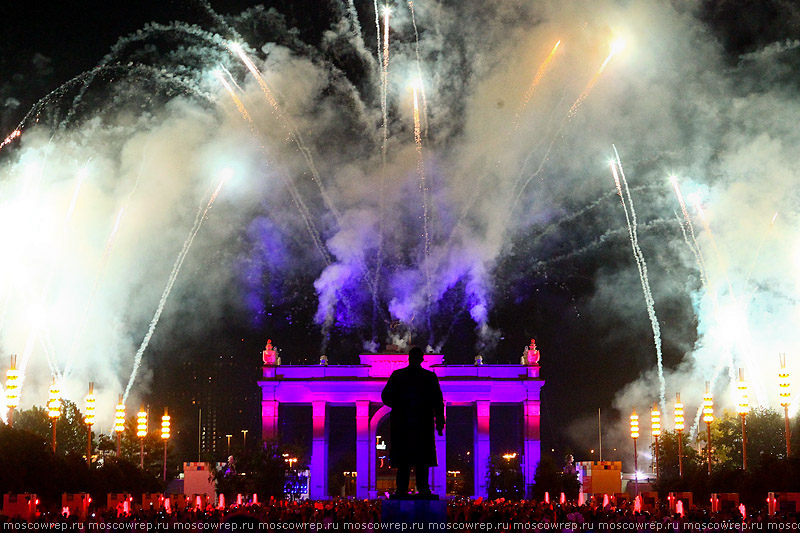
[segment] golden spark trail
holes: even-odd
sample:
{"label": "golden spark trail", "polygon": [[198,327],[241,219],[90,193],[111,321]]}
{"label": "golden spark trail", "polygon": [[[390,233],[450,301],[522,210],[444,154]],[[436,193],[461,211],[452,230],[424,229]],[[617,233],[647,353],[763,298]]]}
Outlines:
{"label": "golden spark trail", "polygon": [[427,100],[424,85],[422,82],[423,79],[421,65],[421,59],[419,51],[419,35],[416,22],[413,0],[409,0],[408,3],[411,15],[412,24],[414,29],[415,39],[415,43],[416,65],[418,78],[420,81],[420,91],[422,99],[422,134],[423,138],[427,139],[428,127],[428,121]]}
{"label": "golden spark trail", "polygon": [[514,131],[518,129],[521,116],[533,95],[541,80],[544,76],[555,56],[562,40],[558,40],[547,57],[546,58],[537,71],[529,87],[524,94],[523,101],[515,116],[514,125]]}
{"label": "golden spark trail", "polygon": [[212,73],[214,76],[226,90],[232,99],[237,109],[245,120],[252,125],[253,121],[249,113],[231,85],[227,81],[219,70],[214,70]]}
{"label": "golden spark trail", "polygon": [[[657,366],[660,390],[659,397],[662,412],[666,412],[666,387],[663,369],[663,362],[660,326],[655,311],[653,298],[649,280],[647,265],[642,251],[638,242],[637,219],[632,198],[617,149],[612,145],[615,155],[615,160],[612,164],[612,174],[624,209],[633,251],[635,258],[646,305],[647,313],[650,320],[657,359]],[[627,203],[621,193],[624,186]]]}
{"label": "golden spark trail", "polygon": [[609,62],[616,53],[616,51],[612,49],[612,51],[605,60],[576,100],[573,104],[568,113],[569,118],[574,117],[579,107],[588,96],[602,74]]}
{"label": "golden spark trail", "polygon": [[21,131],[20,129],[16,129],[10,134],[1,142],[0,143],[0,151],[4,147],[10,143],[15,139],[21,136]]}
{"label": "golden spark trail", "polygon": [[132,372],[125,390],[122,404],[126,401],[138,373],[141,363],[143,354],[149,344],[172,289],[193,242],[223,186],[231,176],[231,172],[224,172],[217,186],[204,209],[202,203],[198,211],[192,228],[183,246],[176,259],[155,313],[151,321],[146,334],[140,346],[135,355]]}

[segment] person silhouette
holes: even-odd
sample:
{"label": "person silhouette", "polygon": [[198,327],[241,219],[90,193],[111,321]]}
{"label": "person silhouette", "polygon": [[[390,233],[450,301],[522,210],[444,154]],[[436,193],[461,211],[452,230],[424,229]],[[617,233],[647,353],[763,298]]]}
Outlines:
{"label": "person silhouette", "polygon": [[390,417],[390,429],[391,445],[389,457],[391,466],[397,469],[396,477],[397,495],[401,497],[408,494],[411,467],[415,467],[415,475],[417,490],[421,496],[431,495],[428,479],[429,467],[438,465],[433,430],[442,436],[445,423],[443,397],[437,376],[431,371],[422,368],[423,352],[419,347],[413,347],[408,353],[409,361],[408,366],[394,371],[383,390],[381,397],[384,404],[391,408]]}

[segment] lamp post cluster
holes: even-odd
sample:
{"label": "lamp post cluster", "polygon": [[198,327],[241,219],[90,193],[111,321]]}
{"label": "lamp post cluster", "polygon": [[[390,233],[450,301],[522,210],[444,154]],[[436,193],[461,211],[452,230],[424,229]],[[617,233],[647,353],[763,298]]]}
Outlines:
{"label": "lamp post cluster", "polygon": [[[8,411],[8,425],[13,426],[13,419],[14,411],[20,406],[20,391],[22,383],[22,377],[20,371],[16,368],[17,359],[16,355],[11,355],[11,367],[6,371],[5,394],[5,407]],[[62,391],[60,385],[55,376],[49,390],[47,406],[47,415],[50,420],[52,435],[51,448],[55,454],[57,447],[57,422],[62,413]],[[86,457],[87,465],[91,466],[92,458],[92,429],[96,421],[97,398],[94,388],[94,383],[90,381],[88,392],[84,399],[85,403],[85,409],[84,422],[87,427],[87,440]],[[116,454],[119,459],[121,453],[121,436],[125,429],[125,407],[122,394],[115,410],[113,431],[116,435],[117,448]],[[144,440],[148,432],[148,414],[143,407],[137,415],[137,436],[140,440],[140,466],[143,467],[144,449]],[[167,443],[171,436],[171,419],[166,408],[161,423],[161,438],[164,444],[164,478],[166,481],[166,469]]]}
{"label": "lamp post cluster", "polygon": [[[742,439],[742,467],[745,471],[748,465],[747,458],[747,425],[746,418],[750,411],[750,405],[748,391],[748,384],[745,380],[743,369],[739,369],[738,378],[736,385],[736,412],[741,417]],[[791,396],[790,383],[785,354],[780,354],[780,366],[778,388],[780,405],[784,408],[786,452],[786,458],[791,455],[791,429],[789,415],[789,408],[791,404]],[[714,420],[714,402],[709,381],[706,381],[702,405],[702,420],[706,425],[706,453],[707,471],[710,476],[712,467],[711,426]],[[683,432],[685,428],[684,407],[678,392],[674,406],[674,427],[677,434],[679,475],[683,477]],[[656,404],[653,404],[651,411],[651,432],[655,449],[654,456],[656,477],[659,475],[658,439],[661,435],[661,414]],[[637,441],[639,434],[639,422],[635,410],[630,418],[631,436],[634,442],[634,468],[638,471]]]}

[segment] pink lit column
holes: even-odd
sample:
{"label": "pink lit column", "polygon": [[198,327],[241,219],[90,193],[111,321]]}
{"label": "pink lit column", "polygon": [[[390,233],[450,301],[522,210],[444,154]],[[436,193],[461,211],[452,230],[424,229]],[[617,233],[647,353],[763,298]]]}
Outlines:
{"label": "pink lit column", "polygon": [[541,457],[540,442],[540,400],[527,400],[523,402],[524,416],[524,464],[523,473],[527,496],[531,496],[532,487],[534,483],[534,478],[535,472]]}
{"label": "pink lit column", "polygon": [[[432,468],[432,478],[431,489],[433,493],[438,494],[443,498],[446,494],[446,473],[447,469],[446,456],[446,435],[440,436],[436,432],[435,437],[435,443],[438,466]],[[447,419],[446,408],[445,404],[445,420]]]}
{"label": "pink lit column", "polygon": [[310,472],[310,498],[316,500],[328,498],[328,450],[326,416],[326,401],[312,401],[312,419],[313,431],[311,457]]}
{"label": "pink lit column", "polygon": [[272,400],[262,400],[262,440],[264,441],[278,438],[278,408],[279,402]]}
{"label": "pink lit column", "polygon": [[476,407],[476,416],[474,430],[474,447],[473,456],[474,478],[474,497],[488,497],[488,487],[487,480],[490,449],[490,402],[487,400],[479,400],[474,402]]}
{"label": "pink lit column", "polygon": [[369,401],[356,401],[356,468],[357,472],[356,481],[356,496],[360,499],[365,499],[369,497],[370,481],[370,446],[376,445],[370,440],[369,425]]}

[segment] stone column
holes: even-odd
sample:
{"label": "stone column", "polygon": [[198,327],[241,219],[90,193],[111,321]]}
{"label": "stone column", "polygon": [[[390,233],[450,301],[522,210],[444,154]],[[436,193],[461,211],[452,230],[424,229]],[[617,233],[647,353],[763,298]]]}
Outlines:
{"label": "stone column", "polygon": [[488,498],[488,485],[487,481],[488,469],[488,464],[490,452],[490,402],[487,400],[479,400],[474,402],[476,407],[476,416],[474,424],[474,445],[473,456],[474,478],[474,496]]}
{"label": "stone column", "polygon": [[526,400],[523,402],[524,426],[524,436],[523,449],[524,457],[523,474],[527,497],[531,497],[535,472],[541,457],[540,442],[540,400]]}
{"label": "stone column", "polygon": [[279,402],[274,400],[262,400],[262,441],[278,438],[278,424],[279,418],[278,414],[279,408]]}
{"label": "stone column", "polygon": [[[438,466],[432,468],[432,479],[431,488],[432,492],[443,497],[446,495],[446,475],[447,469],[446,454],[447,450],[446,441],[446,434],[440,437],[437,432],[435,435],[435,442]],[[446,405],[445,403],[445,420],[447,420]],[[445,432],[448,430],[445,427]]]}
{"label": "stone column", "polygon": [[328,498],[328,436],[326,420],[326,403],[323,399],[322,401],[312,401],[312,419],[313,429],[310,471],[310,492],[309,497],[315,500]]}
{"label": "stone column", "polygon": [[356,401],[356,468],[357,472],[356,481],[356,496],[360,499],[364,499],[369,498],[370,484],[370,471],[372,467],[370,464],[370,446],[375,446],[375,443],[371,442],[369,428],[369,409],[370,403],[367,399],[360,401]]}

